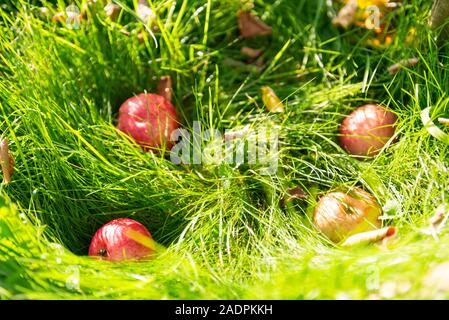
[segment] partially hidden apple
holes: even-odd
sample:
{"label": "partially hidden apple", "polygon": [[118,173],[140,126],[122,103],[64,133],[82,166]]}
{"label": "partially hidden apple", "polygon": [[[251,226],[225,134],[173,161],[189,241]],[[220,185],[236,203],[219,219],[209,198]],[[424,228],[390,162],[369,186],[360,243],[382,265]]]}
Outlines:
{"label": "partially hidden apple", "polygon": [[140,145],[145,149],[154,149],[165,148],[170,150],[173,144],[170,140],[171,133],[179,127],[179,123],[176,110],[172,104],[167,99],[160,95],[149,93],[143,93],[126,100],[121,106],[119,110],[118,124],[117,128],[123,132],[129,135]]}
{"label": "partially hidden apple", "polygon": [[397,120],[397,116],[380,105],[368,104],[358,108],[345,118],[340,128],[339,142],[342,147],[352,155],[356,156],[371,157],[376,155],[395,134],[395,125]]}
{"label": "partially hidden apple", "polygon": [[357,233],[365,232],[375,230],[381,227],[382,223],[379,218],[382,214],[382,208],[373,196],[358,187],[346,192],[341,191],[331,192],[322,197],[315,208],[314,212],[313,221],[316,227],[331,240],[337,244],[348,237]]}
{"label": "partially hidden apple", "polygon": [[142,224],[132,219],[126,218],[120,218],[111,221],[101,227],[94,235],[89,248],[89,256],[97,256],[103,259],[112,261],[135,260],[140,260],[148,258],[154,253],[154,248],[150,248],[154,242],[150,233]]}

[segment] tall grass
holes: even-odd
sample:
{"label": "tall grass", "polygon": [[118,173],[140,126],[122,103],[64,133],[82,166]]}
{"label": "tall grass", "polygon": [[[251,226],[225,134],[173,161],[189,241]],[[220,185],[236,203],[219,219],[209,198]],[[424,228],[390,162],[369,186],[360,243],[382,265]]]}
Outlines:
{"label": "tall grass", "polygon": [[[3,201],[0,217],[0,297],[8,298],[359,298],[444,297],[448,294],[429,287],[426,274],[433,265],[448,258],[446,228],[437,240],[422,233],[437,206],[447,202],[448,178],[448,146],[428,134],[419,115],[424,108],[432,107],[432,119],[449,114],[447,106],[438,102],[447,96],[446,49],[438,50],[426,21],[430,6],[426,1],[407,0],[394,18],[397,32],[393,44],[384,49],[365,45],[372,32],[356,28],[345,32],[331,27],[330,16],[337,10],[325,1],[254,1],[254,11],[273,27],[273,36],[249,40],[238,39],[236,16],[242,1],[152,1],[158,13],[158,28],[141,43],[134,33],[128,37],[120,32],[121,28],[144,30],[142,22],[125,10],[114,24],[99,10],[89,12],[89,20],[75,30],[39,17],[37,6],[46,5],[54,12],[65,10],[66,2],[23,1],[0,8],[0,101],[2,137],[8,137],[16,163],[12,184],[2,186]],[[276,175],[262,175],[256,167],[228,165],[174,165],[167,154],[146,153],[114,128],[117,111],[123,100],[142,91],[155,92],[158,77],[168,74],[174,79],[174,102],[185,128],[192,129],[193,121],[200,121],[203,128],[224,130],[250,124],[254,129],[273,123],[280,126],[279,170]],[[389,249],[373,247],[344,251],[332,245],[316,231],[309,220],[318,196],[343,185],[358,185],[373,193],[385,209],[385,223],[399,226],[399,236]],[[340,122],[351,110],[364,103],[383,103],[399,116],[397,140],[370,161],[355,161],[338,146],[336,138]],[[85,257],[92,234],[104,223],[118,217],[131,217],[144,223],[163,248],[151,262],[114,264]],[[267,115],[260,96],[260,87],[270,85],[285,102],[286,114]],[[262,69],[246,63],[240,52],[242,46],[264,49]],[[285,208],[281,204],[289,187],[301,186],[310,196]],[[388,65],[413,56],[421,58],[418,67],[402,69],[395,77],[387,73]],[[417,29],[416,40],[411,43],[405,41],[411,27]],[[385,294],[385,285],[393,283],[395,290]],[[121,6],[133,8],[133,1],[120,1]]]}

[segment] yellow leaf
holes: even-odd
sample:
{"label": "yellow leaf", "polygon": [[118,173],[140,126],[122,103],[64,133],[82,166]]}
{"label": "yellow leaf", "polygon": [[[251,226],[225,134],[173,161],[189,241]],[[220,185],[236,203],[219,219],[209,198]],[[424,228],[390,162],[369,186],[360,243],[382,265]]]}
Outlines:
{"label": "yellow leaf", "polygon": [[388,4],[389,0],[359,0],[357,1],[359,8],[364,9],[371,6],[384,7]]}
{"label": "yellow leaf", "polygon": [[262,94],[262,99],[268,110],[268,111],[272,112],[281,113],[285,111],[284,105],[275,93],[270,87],[266,86],[265,86],[261,88]]}
{"label": "yellow leaf", "polygon": [[386,239],[394,237],[397,233],[396,227],[385,227],[385,228],[356,234],[351,236],[345,240],[342,244],[343,247],[352,247],[362,245],[366,245],[371,243],[375,243]]}
{"label": "yellow leaf", "polygon": [[134,230],[130,229],[126,230],[126,236],[140,244],[154,251],[156,251],[156,242],[152,239],[151,238],[140,233]]}

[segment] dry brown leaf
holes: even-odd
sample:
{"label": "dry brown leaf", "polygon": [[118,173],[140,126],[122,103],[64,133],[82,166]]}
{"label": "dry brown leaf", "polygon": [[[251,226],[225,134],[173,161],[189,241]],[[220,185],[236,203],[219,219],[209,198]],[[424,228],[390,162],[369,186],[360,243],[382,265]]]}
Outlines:
{"label": "dry brown leaf", "polygon": [[287,190],[287,195],[283,197],[282,198],[280,202],[281,207],[285,207],[286,204],[296,199],[307,199],[308,195],[306,194],[302,188],[298,187],[294,187]]}
{"label": "dry brown leaf", "polygon": [[138,39],[140,43],[143,43],[145,39],[145,32],[141,31],[143,32],[140,32],[137,36]]}
{"label": "dry brown leaf", "polygon": [[429,221],[431,229],[435,232],[438,233],[440,232],[442,227],[445,225],[449,211],[449,209],[446,204],[441,204],[443,205],[438,206],[436,210],[435,209],[435,214]]}
{"label": "dry brown leaf", "polygon": [[53,23],[54,22],[58,22],[63,23],[66,21],[67,17],[66,13],[64,12],[59,12],[55,14],[54,14],[52,18]]}
{"label": "dry brown leaf", "polygon": [[[65,23],[68,21],[82,21],[87,19],[88,11],[95,12],[97,8],[95,6],[99,3],[98,0],[89,0],[81,6],[81,10],[75,5],[68,6],[65,11],[59,12],[52,16],[52,21],[55,22]],[[41,8],[41,13],[48,15],[49,13],[47,8]],[[106,9],[109,5],[104,8]],[[115,6],[117,5],[112,5]]]}
{"label": "dry brown leaf", "polygon": [[[72,11],[68,10],[56,13],[52,17],[52,21],[55,22],[65,23],[69,20],[77,20],[81,21],[87,19],[87,14],[89,10],[93,12],[96,8],[97,0],[91,0],[84,4],[79,12],[76,10]],[[121,10],[121,7],[112,3],[108,3],[104,8],[106,15],[113,21],[115,21],[118,15]],[[50,16],[49,10],[44,7],[40,9],[41,16],[46,17]],[[74,7],[75,9],[78,7]]]}
{"label": "dry brown leaf", "polygon": [[138,4],[137,5],[136,12],[139,17],[145,24],[154,26],[155,23],[156,25],[156,18],[157,18],[155,13],[150,7],[148,4],[148,1],[144,0],[139,0]]}
{"label": "dry brown leaf", "polygon": [[[137,34],[137,37],[140,43],[143,43],[145,38],[145,33],[143,32],[141,32]],[[130,32],[124,29],[120,29],[119,32],[124,35],[130,37],[131,37],[133,33]]]}
{"label": "dry brown leaf", "polygon": [[294,187],[287,190],[289,197],[289,198],[287,201],[295,199],[306,199],[307,197],[307,195],[302,188],[298,187]]}
{"label": "dry brown leaf", "polygon": [[392,65],[388,68],[388,72],[392,75],[396,74],[397,73],[404,67],[408,68],[417,65],[419,61],[419,59],[415,57],[411,58],[402,60]]}
{"label": "dry brown leaf", "polygon": [[349,237],[342,243],[342,247],[352,247],[361,245],[365,245],[375,243],[389,239],[393,238],[396,234],[398,230],[394,227],[390,226],[384,228],[366,232],[356,234]]}
{"label": "dry brown leaf", "polygon": [[354,23],[355,21],[358,8],[358,4],[357,0],[349,0],[346,4],[338,13],[337,17],[334,18],[332,22],[334,26],[339,27],[346,29]]}
{"label": "dry brown leaf", "polygon": [[268,111],[276,113],[281,113],[285,111],[285,110],[284,106],[282,102],[271,88],[267,86],[265,86],[261,88],[262,95],[262,99],[268,110]]}
{"label": "dry brown leaf", "polygon": [[171,102],[172,100],[172,90],[173,92],[172,85],[172,81],[171,77],[167,75],[168,76],[165,76],[161,77],[158,83],[158,90],[159,94]]}
{"label": "dry brown leaf", "polygon": [[119,32],[126,36],[129,36],[127,37],[131,36],[131,33],[128,31],[124,29],[120,29]]}
{"label": "dry brown leaf", "polygon": [[265,61],[263,57],[259,57],[254,63],[254,64],[257,68],[258,72],[262,71],[263,68],[265,64]]}
{"label": "dry brown leaf", "polygon": [[111,21],[116,21],[117,18],[121,10],[121,8],[120,6],[113,3],[108,3],[104,8],[106,15]]}
{"label": "dry brown leaf", "polygon": [[261,49],[253,49],[245,46],[241,48],[241,52],[242,54],[247,56],[252,59],[255,59],[259,57],[263,52]]}
{"label": "dry brown leaf", "polygon": [[87,6],[90,5],[90,2],[83,7],[81,11],[79,11],[78,7],[74,6],[70,6],[64,11],[59,12],[55,14],[51,17],[53,22],[66,23],[77,22],[85,20],[87,16]]}
{"label": "dry brown leaf", "polygon": [[272,34],[272,28],[266,24],[257,17],[252,15],[249,11],[238,11],[238,24],[241,36],[245,38],[249,38],[259,36],[266,36]]}
{"label": "dry brown leaf", "polygon": [[8,141],[9,140],[5,139],[0,142],[0,164],[2,168],[3,174],[3,183],[7,184],[11,181],[11,177],[14,171],[14,166],[15,162],[13,157],[12,156],[9,151]]}
{"label": "dry brown leaf", "polygon": [[429,222],[430,222],[431,227],[435,228],[439,227],[442,222],[443,222],[446,212],[445,210],[437,209],[436,212],[436,214],[432,217],[431,218]]}
{"label": "dry brown leaf", "polygon": [[440,29],[438,28],[443,27],[439,36],[438,40],[440,44],[444,42],[449,36],[449,26],[445,25],[449,16],[449,0],[435,0],[431,12],[429,24],[434,29]]}
{"label": "dry brown leaf", "polygon": [[83,19],[87,19],[87,15],[88,11],[95,13],[97,4],[102,3],[97,0],[90,0],[83,4],[83,5],[81,9],[80,18]]}
{"label": "dry brown leaf", "polygon": [[436,240],[438,240],[438,234],[439,234],[446,223],[449,215],[449,208],[446,204],[442,204],[435,209],[435,213],[429,220],[429,228],[421,229],[421,232],[426,235],[430,235]]}

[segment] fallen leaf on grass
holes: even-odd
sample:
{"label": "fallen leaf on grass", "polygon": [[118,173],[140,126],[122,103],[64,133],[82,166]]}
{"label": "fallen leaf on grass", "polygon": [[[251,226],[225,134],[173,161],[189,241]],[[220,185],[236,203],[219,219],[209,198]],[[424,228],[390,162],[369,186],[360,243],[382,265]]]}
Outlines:
{"label": "fallen leaf on grass", "polygon": [[262,94],[262,99],[268,110],[268,111],[276,113],[281,113],[285,111],[285,109],[283,104],[279,98],[271,88],[267,86],[265,86],[261,88]]}
{"label": "fallen leaf on grass", "polygon": [[117,17],[121,10],[121,7],[115,4],[111,3],[108,3],[104,8],[106,15],[111,21],[116,21]]}
{"label": "fallen leaf on grass", "polygon": [[306,194],[302,188],[298,187],[294,187],[287,190],[289,197],[290,200],[297,199],[306,199],[308,195]]}
{"label": "fallen leaf on grass", "polygon": [[81,9],[81,17],[82,19],[86,19],[87,17],[87,12],[89,11],[94,13],[97,8],[97,4],[98,4],[102,3],[97,0],[90,0],[85,3],[84,4]]}
{"label": "fallen leaf on grass", "polygon": [[122,29],[118,30],[124,35],[129,37],[130,35],[131,37],[131,33],[129,31]]}
{"label": "fallen leaf on grass", "polygon": [[241,49],[241,53],[244,55],[248,56],[249,58],[254,59],[258,58],[263,52],[263,51],[259,49],[253,49],[249,47],[242,47]]}
{"label": "fallen leaf on grass", "polygon": [[438,231],[443,227],[446,221],[448,216],[449,210],[446,204],[441,204],[436,210],[435,215],[429,220],[431,227]]}
{"label": "fallen leaf on grass", "polygon": [[342,244],[343,247],[351,247],[370,244],[392,239],[397,233],[397,228],[390,226],[381,229],[365,232],[359,233],[351,236],[345,240]]}
{"label": "fallen leaf on grass", "polygon": [[287,191],[287,195],[281,198],[280,202],[280,206],[284,208],[286,204],[296,199],[307,199],[308,195],[306,194],[302,188],[298,187],[293,187],[295,188],[289,188]]}
{"label": "fallen leaf on grass", "polygon": [[265,65],[265,61],[263,57],[259,57],[254,63],[254,64],[260,72],[264,67]]}
{"label": "fallen leaf on grass", "polygon": [[14,166],[15,162],[13,157],[12,156],[9,151],[8,141],[9,140],[5,139],[0,142],[0,164],[2,168],[3,174],[3,183],[7,184],[11,182],[11,177],[14,171]]}
{"label": "fallen leaf on grass", "polygon": [[392,65],[388,68],[388,72],[392,75],[393,75],[399,72],[402,68],[406,67],[407,68],[412,67],[418,64],[419,60],[418,58],[414,57],[413,58],[407,59],[402,60]]}
{"label": "fallen leaf on grass", "polygon": [[54,14],[51,19],[54,22],[58,22],[63,23],[67,17],[65,12],[59,12],[55,14]]}
{"label": "fallen leaf on grass", "polygon": [[52,17],[52,21],[55,22],[64,23],[71,22],[82,21],[83,20],[83,16],[78,13],[80,12],[67,10],[68,11],[63,12],[59,12],[53,15]]}
{"label": "fallen leaf on grass", "polygon": [[439,36],[438,41],[441,45],[449,36],[449,26],[446,25],[447,19],[449,16],[449,0],[435,0],[431,12],[429,24],[434,29],[438,29],[443,27]]}
{"label": "fallen leaf on grass", "polygon": [[59,12],[52,16],[52,22],[67,23],[73,23],[82,21],[87,20],[88,16],[88,11],[95,12],[97,3],[97,0],[89,0],[81,7],[81,11],[77,6],[72,4],[67,7],[65,11]]}
{"label": "fallen leaf on grass", "polygon": [[249,38],[259,36],[264,36],[272,34],[272,28],[266,24],[257,17],[252,15],[249,11],[238,11],[238,24],[241,36],[245,38]]}
{"label": "fallen leaf on grass", "polygon": [[435,240],[438,240],[438,234],[439,234],[446,223],[449,215],[449,209],[447,205],[445,204],[441,204],[443,205],[438,206],[435,212],[434,216],[431,217],[429,221],[429,228],[427,229],[421,229],[420,231],[424,234],[428,235],[432,235]]}
{"label": "fallen leaf on grass", "polygon": [[[124,35],[130,37],[132,36],[132,33],[124,29],[120,29],[119,32]],[[137,34],[137,37],[140,43],[143,43],[144,39],[144,32],[141,32]]]}
{"label": "fallen leaf on grass", "polygon": [[332,24],[337,27],[341,27],[345,29],[352,25],[355,21],[358,8],[358,1],[356,0],[349,0],[343,8],[339,11],[337,17],[333,18]]}
{"label": "fallen leaf on grass", "polygon": [[139,32],[137,36],[138,39],[140,43],[143,43],[145,39],[145,33],[143,32]]}
{"label": "fallen leaf on grass", "polygon": [[147,236],[142,234],[141,233],[131,229],[126,230],[126,236],[138,243],[154,251],[156,251],[157,247],[156,243],[154,240]]}
{"label": "fallen leaf on grass", "polygon": [[172,100],[172,90],[173,92],[172,85],[172,80],[170,76],[164,76],[160,78],[158,85],[158,90],[159,94],[171,102]]}
{"label": "fallen leaf on grass", "polygon": [[151,9],[146,0],[139,0],[138,5],[137,3],[136,13],[139,17],[146,25],[150,25],[154,28],[157,27],[156,15],[154,11]]}

